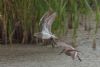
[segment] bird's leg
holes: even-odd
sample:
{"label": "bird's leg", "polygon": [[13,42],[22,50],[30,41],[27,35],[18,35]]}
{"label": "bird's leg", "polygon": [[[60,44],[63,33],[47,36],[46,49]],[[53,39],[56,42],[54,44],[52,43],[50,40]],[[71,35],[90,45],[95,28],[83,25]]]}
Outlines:
{"label": "bird's leg", "polygon": [[58,55],[61,55],[65,50],[64,48]]}

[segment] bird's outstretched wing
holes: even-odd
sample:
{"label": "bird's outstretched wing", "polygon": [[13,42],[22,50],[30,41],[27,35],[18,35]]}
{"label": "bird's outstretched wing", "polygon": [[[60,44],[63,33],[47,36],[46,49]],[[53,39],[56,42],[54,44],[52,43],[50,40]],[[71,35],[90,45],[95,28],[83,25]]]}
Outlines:
{"label": "bird's outstretched wing", "polygon": [[46,12],[40,20],[40,25],[41,23],[42,29],[41,30],[47,33],[52,34],[51,32],[51,28],[52,24],[54,21],[56,16],[56,12],[49,11],[47,12]]}
{"label": "bird's outstretched wing", "polygon": [[56,12],[55,12],[51,14],[46,20],[47,27],[50,32],[51,32],[51,28],[54,21],[56,17]]}

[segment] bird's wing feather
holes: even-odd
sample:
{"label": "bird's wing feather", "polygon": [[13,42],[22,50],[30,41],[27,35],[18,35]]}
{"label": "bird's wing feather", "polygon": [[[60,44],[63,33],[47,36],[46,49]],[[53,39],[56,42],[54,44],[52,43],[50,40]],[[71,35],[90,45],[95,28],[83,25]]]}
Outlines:
{"label": "bird's wing feather", "polygon": [[46,20],[47,27],[50,32],[51,32],[51,28],[56,16],[56,12],[55,12],[51,14]]}
{"label": "bird's wing feather", "polygon": [[52,34],[51,31],[51,26],[54,20],[55,20],[56,15],[55,11],[54,13],[52,13],[49,11],[47,12],[43,15],[43,16],[40,21],[42,27],[42,31],[44,31],[50,34]]}

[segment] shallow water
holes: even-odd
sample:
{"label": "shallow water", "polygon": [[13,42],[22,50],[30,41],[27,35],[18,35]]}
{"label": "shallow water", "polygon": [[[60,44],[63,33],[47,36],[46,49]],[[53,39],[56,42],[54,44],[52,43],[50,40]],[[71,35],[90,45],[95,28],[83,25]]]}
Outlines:
{"label": "shallow water", "polygon": [[[18,45],[20,46],[6,47],[1,47],[0,50],[0,67],[100,67],[100,48],[96,48],[98,49],[95,51],[92,50],[91,46],[82,45],[77,48],[77,49],[81,51],[80,56],[82,60],[82,62],[79,62],[77,59],[73,61],[70,57],[65,55],[66,54],[58,55],[58,54],[60,50],[60,48],[51,48],[50,46],[46,47],[42,46],[24,45]],[[84,44],[89,44],[88,42]]]}

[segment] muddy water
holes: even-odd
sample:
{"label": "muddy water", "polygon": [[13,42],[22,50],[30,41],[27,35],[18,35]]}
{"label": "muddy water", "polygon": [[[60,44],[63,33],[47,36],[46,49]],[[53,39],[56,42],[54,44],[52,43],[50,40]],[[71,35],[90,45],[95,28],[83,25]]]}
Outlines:
{"label": "muddy water", "polygon": [[83,43],[81,46],[80,45],[77,49],[81,51],[80,55],[82,59],[82,62],[79,62],[77,59],[73,61],[70,57],[66,56],[65,54],[59,55],[58,54],[60,50],[60,48],[51,48],[50,46],[46,47],[41,46],[25,45],[23,46],[19,45],[21,46],[5,47],[1,47],[0,50],[0,67],[99,67],[100,65],[100,48],[99,48],[100,46],[98,46],[97,50],[95,51],[93,51],[90,45],[86,46],[86,44],[91,44],[88,42]]}

